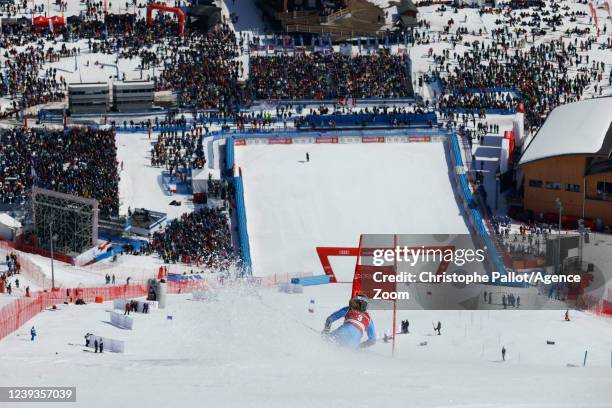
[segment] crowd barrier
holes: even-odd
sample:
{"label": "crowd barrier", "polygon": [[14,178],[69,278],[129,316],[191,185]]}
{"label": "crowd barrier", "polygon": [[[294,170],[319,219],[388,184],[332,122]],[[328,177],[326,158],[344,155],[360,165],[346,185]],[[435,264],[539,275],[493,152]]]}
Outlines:
{"label": "crowd barrier", "polygon": [[601,316],[612,317],[612,289],[608,289],[607,299],[601,299],[588,295],[579,295],[576,301],[576,306],[578,309],[585,310],[590,312]]}
{"label": "crowd barrier", "polygon": [[444,141],[447,137],[447,132],[438,130],[432,131],[409,131],[406,129],[398,129],[394,132],[384,131],[377,132],[365,131],[348,132],[350,131],[324,132],[263,133],[259,132],[255,134],[239,135],[235,135],[231,141],[231,150],[230,157],[226,156],[226,160],[234,160],[234,146],[238,146],[262,144],[299,144],[312,143],[316,144],[323,143],[329,144],[364,143],[410,143]]}
{"label": "crowd barrier", "polygon": [[306,120],[309,126],[320,127],[326,127],[333,122],[335,127],[343,127],[360,125],[373,126],[390,126],[396,124],[417,127],[431,127],[437,125],[437,117],[435,113],[423,114],[396,114],[391,113],[387,114],[367,114],[331,115],[307,115]]}
{"label": "crowd barrier", "polygon": [[290,283],[292,279],[300,278],[309,277],[313,276],[311,272],[304,272],[302,273],[295,273],[275,274],[262,277],[257,277],[255,278],[260,285],[266,287],[272,287],[281,284],[286,283]]}

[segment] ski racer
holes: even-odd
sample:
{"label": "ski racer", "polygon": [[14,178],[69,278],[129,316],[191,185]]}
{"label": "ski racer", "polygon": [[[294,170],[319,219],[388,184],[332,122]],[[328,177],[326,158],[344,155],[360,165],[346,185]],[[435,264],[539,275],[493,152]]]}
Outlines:
{"label": "ski racer", "polygon": [[[370,316],[367,312],[367,298],[360,294],[358,294],[349,301],[349,306],[340,309],[329,316],[326,320],[323,335],[328,337],[331,341],[341,346],[354,349],[372,346],[376,343],[376,336],[374,324]],[[334,331],[330,333],[332,323],[343,317],[345,319],[342,325]],[[368,338],[364,343],[360,342],[365,332]]]}

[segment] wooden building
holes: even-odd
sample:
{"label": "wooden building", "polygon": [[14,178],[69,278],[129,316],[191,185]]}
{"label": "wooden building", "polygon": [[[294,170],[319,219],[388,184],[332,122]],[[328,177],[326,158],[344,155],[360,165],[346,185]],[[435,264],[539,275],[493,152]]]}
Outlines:
{"label": "wooden building", "polygon": [[576,220],[581,218],[600,227],[612,225],[612,97],[605,97],[586,100],[561,106],[552,111],[542,127],[524,151],[519,164],[523,174],[523,208],[535,218],[557,219],[559,210],[555,199],[560,199],[563,208],[562,212],[564,223],[571,228]]}

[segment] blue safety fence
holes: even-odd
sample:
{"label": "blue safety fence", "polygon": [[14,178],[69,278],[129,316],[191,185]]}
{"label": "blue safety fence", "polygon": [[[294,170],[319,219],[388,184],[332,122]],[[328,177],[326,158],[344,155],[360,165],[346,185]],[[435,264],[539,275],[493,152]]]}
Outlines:
{"label": "blue safety fence", "polygon": [[291,279],[291,284],[299,284],[303,286],[312,286],[317,285],[326,284],[330,283],[331,277],[330,275],[319,275],[315,276],[301,277]]}
{"label": "blue safety fence", "polygon": [[387,114],[360,114],[338,115],[307,115],[305,119],[308,125],[312,127],[324,127],[329,126],[333,122],[335,127],[364,126],[399,126],[424,127],[429,127],[437,125],[437,117],[435,113],[419,114],[396,114],[391,113]]}
{"label": "blue safety fence", "polygon": [[247,273],[251,273],[252,262],[251,261],[249,239],[247,227],[246,210],[244,196],[243,180],[241,176],[233,178],[235,193],[236,214],[240,249],[243,262]]}
{"label": "blue safety fence", "polygon": [[[299,105],[305,106],[310,105],[317,105],[315,106],[334,104],[339,104],[340,99],[346,99],[347,103],[352,103],[353,98],[349,97],[350,98],[308,99],[257,99],[254,101],[254,105],[266,105],[270,107],[291,105],[296,107]],[[384,97],[354,98],[356,104],[411,104],[415,102],[415,97],[411,96],[409,97],[388,98]]]}
{"label": "blue safety fence", "polygon": [[227,137],[226,141],[225,150],[225,155],[226,169],[228,173],[232,171],[234,164],[235,161],[234,156],[235,155],[234,150],[234,138],[230,136],[231,137]]}
{"label": "blue safety fence", "polygon": [[[494,270],[503,275],[507,275],[507,271],[502,257],[493,242],[488,232],[483,218],[478,208],[477,201],[469,187],[469,181],[466,174],[456,174],[459,184],[459,191],[464,201],[466,214],[475,230],[476,234],[484,246],[488,249],[488,253],[491,259]],[[452,157],[452,161],[456,167],[450,170],[456,173],[458,168],[463,168],[464,165],[459,142],[456,134],[452,133],[449,137],[450,143],[450,153]],[[504,286],[519,287],[527,287],[529,283],[504,283]],[[500,281],[493,283],[501,285]]]}

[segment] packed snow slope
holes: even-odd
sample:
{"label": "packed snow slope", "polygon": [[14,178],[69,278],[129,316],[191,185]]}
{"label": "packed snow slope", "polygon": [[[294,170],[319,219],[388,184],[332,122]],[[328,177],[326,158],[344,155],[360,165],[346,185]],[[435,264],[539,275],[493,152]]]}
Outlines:
{"label": "packed snow slope", "polygon": [[[134,331],[121,330],[108,324],[110,304],[60,305],[59,310],[43,312],[18,331],[0,342],[0,385],[77,386],[77,403],[53,406],[98,408],[139,406],[158,407],[176,406],[245,407],[407,407],[612,407],[612,369],[610,365],[612,321],[573,311],[571,323],[563,321],[563,311],[399,312],[398,319],[409,319],[411,334],[398,336],[395,359],[391,357],[391,345],[381,341],[371,349],[354,352],[340,350],[324,342],[319,334],[326,316],[344,304],[350,292],[350,285],[336,284],[319,287],[307,287],[303,294],[286,295],[271,289],[224,289],[219,291],[218,301],[209,303],[193,301],[188,294],[169,297],[168,309],[134,316]],[[83,352],[86,331],[126,341],[126,354]],[[391,312],[372,311],[372,315],[379,333],[390,327]],[[432,321],[442,321],[442,336],[433,335]],[[39,335],[34,342],[30,341],[28,331],[34,325]],[[581,368],[584,350],[590,350],[587,368]],[[508,349],[507,362],[501,362],[501,345]],[[310,299],[315,300],[315,313],[307,312]],[[548,339],[556,341],[554,346],[545,345]]]}
{"label": "packed snow slope", "polygon": [[[257,145],[235,146],[235,164],[242,169],[247,213],[247,223],[254,275],[259,276],[292,273],[323,273],[316,252],[316,246],[358,246],[360,234],[373,233],[406,234],[433,233],[469,233],[453,194],[443,143],[392,144],[284,145]],[[340,280],[351,280],[354,267],[354,258],[351,267],[339,271]],[[306,162],[307,151],[311,161]]]}

